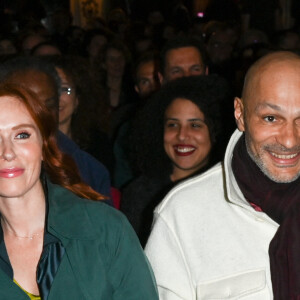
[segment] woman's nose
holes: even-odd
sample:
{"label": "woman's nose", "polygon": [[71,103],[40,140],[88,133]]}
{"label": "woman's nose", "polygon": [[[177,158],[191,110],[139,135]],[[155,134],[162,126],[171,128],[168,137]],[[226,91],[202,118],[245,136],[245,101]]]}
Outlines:
{"label": "woman's nose", "polygon": [[2,141],[0,144],[0,157],[5,160],[9,161],[13,160],[16,156],[14,151],[12,143],[9,141]]}

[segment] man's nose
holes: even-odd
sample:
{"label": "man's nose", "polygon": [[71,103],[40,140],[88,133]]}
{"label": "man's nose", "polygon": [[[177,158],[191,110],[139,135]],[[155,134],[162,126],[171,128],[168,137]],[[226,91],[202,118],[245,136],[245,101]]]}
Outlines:
{"label": "man's nose", "polygon": [[296,146],[299,146],[300,136],[300,129],[294,122],[290,122],[284,125],[280,131],[280,132],[277,137],[277,141],[283,146],[288,149],[291,149]]}

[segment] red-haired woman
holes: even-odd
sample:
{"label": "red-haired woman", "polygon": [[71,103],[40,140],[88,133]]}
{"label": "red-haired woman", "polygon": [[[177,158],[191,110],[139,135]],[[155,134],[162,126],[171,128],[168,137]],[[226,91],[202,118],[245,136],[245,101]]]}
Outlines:
{"label": "red-haired woman", "polygon": [[88,199],[99,200],[105,198],[82,183],[72,161],[59,151],[55,142],[55,123],[52,119],[52,115],[43,104],[34,95],[23,89],[14,85],[0,85],[0,248],[0,299],[46,299],[50,300],[69,299],[158,299],[153,276],[136,237],[125,219],[120,213],[99,201],[86,200]]}

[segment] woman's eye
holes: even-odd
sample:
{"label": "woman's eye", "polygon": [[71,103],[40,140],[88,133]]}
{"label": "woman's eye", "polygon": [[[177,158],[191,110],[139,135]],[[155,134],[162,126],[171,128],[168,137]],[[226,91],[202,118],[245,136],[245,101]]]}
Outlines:
{"label": "woman's eye", "polygon": [[169,123],[165,125],[167,126],[165,127],[175,127],[175,123]]}
{"label": "woman's eye", "polygon": [[22,132],[18,134],[17,134],[16,138],[19,139],[26,139],[30,137],[30,134],[26,132]]}
{"label": "woman's eye", "polygon": [[173,122],[168,122],[166,123],[165,124],[165,128],[173,128],[177,126],[177,123]]}
{"label": "woman's eye", "polygon": [[264,120],[268,122],[273,122],[277,119],[273,116],[267,116],[263,118],[265,119]]}
{"label": "woman's eye", "polygon": [[197,123],[193,123],[190,125],[194,128],[201,128],[202,126],[202,124]]}

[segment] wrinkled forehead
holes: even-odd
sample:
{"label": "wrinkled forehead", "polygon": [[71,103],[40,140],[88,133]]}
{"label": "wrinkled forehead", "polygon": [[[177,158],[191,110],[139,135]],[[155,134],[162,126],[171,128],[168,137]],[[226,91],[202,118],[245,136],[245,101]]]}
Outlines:
{"label": "wrinkled forehead", "polygon": [[147,61],[140,64],[137,69],[137,77],[141,77],[147,75],[153,75],[153,74],[155,70],[155,62],[151,60],[149,61]]}

